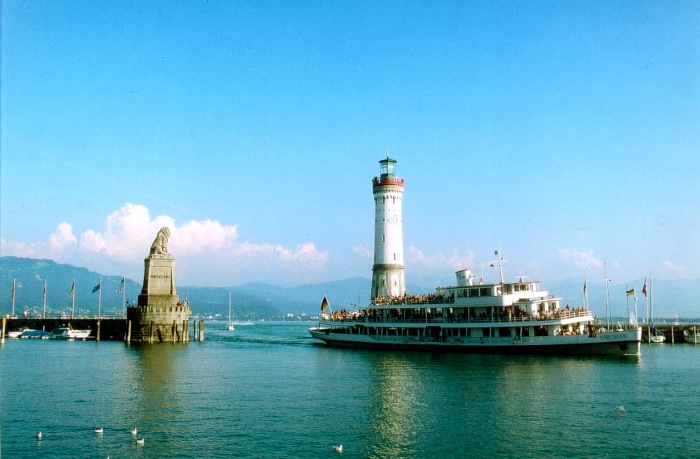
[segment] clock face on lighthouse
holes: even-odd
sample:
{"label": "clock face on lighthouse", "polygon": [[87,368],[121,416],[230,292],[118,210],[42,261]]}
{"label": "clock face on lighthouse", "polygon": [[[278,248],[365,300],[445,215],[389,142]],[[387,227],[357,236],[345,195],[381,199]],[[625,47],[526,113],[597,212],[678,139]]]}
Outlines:
{"label": "clock face on lighthouse", "polygon": [[398,223],[398,218],[396,214],[392,214],[389,218],[388,221],[390,224],[394,224]]}

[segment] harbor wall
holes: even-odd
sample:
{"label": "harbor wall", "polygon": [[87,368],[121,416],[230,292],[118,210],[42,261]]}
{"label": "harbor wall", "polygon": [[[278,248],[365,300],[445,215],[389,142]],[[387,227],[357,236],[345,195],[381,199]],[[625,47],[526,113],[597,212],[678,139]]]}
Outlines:
{"label": "harbor wall", "polygon": [[[56,328],[69,326],[75,329],[90,329],[91,333],[87,339],[94,340],[117,341],[127,341],[129,329],[129,322],[125,319],[102,318],[98,319],[70,319],[52,318],[42,319],[20,318],[2,318],[5,322],[5,338],[7,333],[25,328],[50,332]],[[193,339],[200,342],[204,341],[204,320],[193,320],[191,326],[189,320],[177,324],[180,339],[172,342],[187,342]],[[129,343],[134,344],[141,342],[145,343],[149,341],[145,339],[140,341],[132,339]],[[152,342],[160,342],[157,338],[157,329],[154,329],[154,336]],[[132,323],[131,334],[137,333],[135,325]],[[145,334],[143,338],[148,338]],[[190,327],[192,332],[190,336]]]}

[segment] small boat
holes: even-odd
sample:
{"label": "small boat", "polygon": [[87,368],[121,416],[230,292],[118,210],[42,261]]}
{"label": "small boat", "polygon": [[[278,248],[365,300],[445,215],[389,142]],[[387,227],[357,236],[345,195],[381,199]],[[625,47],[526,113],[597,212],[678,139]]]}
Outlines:
{"label": "small boat", "polygon": [[51,337],[54,339],[59,339],[72,340],[79,339],[84,340],[88,338],[91,332],[90,328],[86,330],[81,330],[73,329],[70,325],[66,327],[60,327],[55,329],[51,331]]}
{"label": "small boat", "polygon": [[661,330],[655,328],[651,328],[651,332],[649,338],[650,342],[653,343],[663,343],[667,340],[664,334]]}
{"label": "small boat", "polygon": [[684,330],[684,336],[685,342],[693,344],[700,344],[700,330],[698,330],[698,328],[694,326],[692,330]]}
{"label": "small boat", "polygon": [[36,330],[30,329],[23,332],[20,336],[21,339],[49,339],[52,337],[51,333],[47,332],[43,330]]}
{"label": "small boat", "polygon": [[30,332],[35,330],[33,330],[27,327],[24,327],[19,330],[11,331],[7,334],[8,338],[18,339],[22,337],[23,333],[28,331]]}
{"label": "small boat", "polygon": [[229,303],[228,320],[227,331],[234,331],[234,326],[232,322],[232,306],[231,297],[231,293],[229,290]]}

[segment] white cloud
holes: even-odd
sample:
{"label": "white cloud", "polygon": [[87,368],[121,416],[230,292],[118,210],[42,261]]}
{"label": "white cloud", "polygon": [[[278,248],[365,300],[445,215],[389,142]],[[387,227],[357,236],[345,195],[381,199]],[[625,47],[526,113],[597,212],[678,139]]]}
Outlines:
{"label": "white cloud", "polygon": [[670,271],[671,271],[676,274],[682,276],[684,276],[686,272],[685,268],[670,261],[663,261],[663,266]]}
{"label": "white cloud", "polygon": [[35,258],[49,258],[59,262],[68,263],[109,274],[125,273],[136,280],[140,278],[143,267],[142,261],[148,255],[151,243],[160,228],[167,225],[171,232],[167,249],[177,260],[176,270],[186,274],[178,279],[178,284],[231,285],[246,282],[278,282],[290,279],[311,282],[325,269],[330,252],[320,250],[312,243],[307,242],[292,248],[273,243],[254,243],[247,241],[240,241],[237,226],[226,225],[214,220],[190,221],[178,226],[173,218],[168,216],[152,217],[145,206],[127,203],[120,209],[107,216],[102,229],[88,229],[76,238],[70,223],[62,222],[46,241],[34,242],[1,241],[2,254]]}
{"label": "white cloud", "polygon": [[568,249],[559,249],[559,254],[563,261],[574,265],[577,267],[585,269],[591,269],[602,270],[605,262],[595,257],[593,251],[587,251],[587,252]]}
{"label": "white cloud", "polygon": [[365,245],[364,244],[360,244],[352,248],[352,252],[357,254],[363,259],[367,259],[372,260],[374,255],[373,249],[371,249]]}
{"label": "white cloud", "polygon": [[474,261],[474,254],[470,251],[462,253],[458,250],[453,250],[451,254],[446,255],[441,252],[429,255],[412,245],[407,248],[406,255],[406,264],[418,273],[428,275],[435,275],[436,269],[443,271],[447,268],[451,268],[455,270],[459,270],[467,268],[471,268]]}

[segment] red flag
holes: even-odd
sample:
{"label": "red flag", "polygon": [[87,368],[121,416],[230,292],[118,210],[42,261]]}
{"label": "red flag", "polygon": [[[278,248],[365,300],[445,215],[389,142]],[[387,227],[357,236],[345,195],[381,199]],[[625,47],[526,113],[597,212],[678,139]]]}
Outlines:
{"label": "red flag", "polygon": [[321,313],[323,313],[326,307],[328,307],[329,304],[327,299],[324,295],[324,297],[321,304]]}
{"label": "red flag", "polygon": [[646,298],[647,295],[646,280],[646,277],[644,283],[642,290],[642,292]]}

